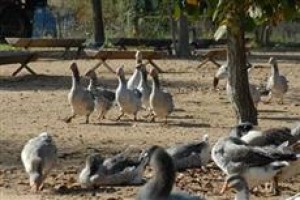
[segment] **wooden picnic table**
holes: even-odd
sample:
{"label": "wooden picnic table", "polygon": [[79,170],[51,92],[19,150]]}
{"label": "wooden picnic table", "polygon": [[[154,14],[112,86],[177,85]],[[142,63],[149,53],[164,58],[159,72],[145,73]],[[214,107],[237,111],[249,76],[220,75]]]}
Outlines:
{"label": "wooden picnic table", "polygon": [[12,75],[15,76],[24,68],[32,74],[35,75],[37,74],[28,66],[28,63],[37,59],[37,55],[35,53],[22,51],[1,51],[0,54],[0,65],[10,64],[14,64],[19,63],[22,65],[18,67],[16,71],[14,71]]}
{"label": "wooden picnic table", "polygon": [[[103,64],[107,69],[113,73],[115,73],[115,72],[109,65],[106,61],[108,60],[115,59],[135,59],[135,57],[136,51],[128,50],[124,51],[112,50],[85,50],[86,55],[90,58],[100,60],[91,70],[95,70]],[[143,59],[147,60],[146,65],[149,64],[156,68],[161,74],[164,71],[156,64],[155,64],[153,60],[158,59],[163,59],[167,54],[163,52],[149,51],[141,51],[142,57]]]}
{"label": "wooden picnic table", "polygon": [[69,52],[70,48],[77,48],[77,57],[83,49],[84,47],[83,43],[87,40],[85,39],[65,38],[64,39],[50,38],[5,38],[8,44],[12,45],[12,46],[26,49],[31,48],[65,48],[65,50],[62,56],[63,57]]}
{"label": "wooden picnic table", "polygon": [[150,47],[154,47],[154,51],[160,51],[167,50],[170,55],[172,54],[172,49],[171,47],[172,43],[172,39],[158,39],[140,38],[124,38],[120,37],[122,38],[111,38],[110,40],[113,45],[119,47],[119,50],[127,50],[127,48],[128,46],[133,47],[141,46]]}

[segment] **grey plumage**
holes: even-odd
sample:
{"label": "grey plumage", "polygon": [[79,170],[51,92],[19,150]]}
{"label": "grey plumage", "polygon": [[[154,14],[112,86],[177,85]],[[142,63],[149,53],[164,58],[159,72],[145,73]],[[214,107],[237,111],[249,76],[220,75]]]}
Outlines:
{"label": "grey plumage", "polygon": [[71,70],[73,75],[72,78],[72,86],[70,91],[68,95],[69,104],[71,105],[72,111],[72,115],[65,120],[68,124],[74,117],[78,115],[85,116],[86,118],[86,123],[89,123],[89,118],[90,114],[94,111],[95,106],[94,97],[92,93],[81,85],[80,82],[80,77],[78,68],[76,63],[72,63],[70,67]]}
{"label": "grey plumage", "polygon": [[142,175],[145,167],[145,163],[135,160],[124,155],[124,153],[120,153],[110,158],[105,158],[107,159],[102,158],[99,154],[95,154],[88,156],[86,160],[86,164],[84,168],[81,172],[79,176],[79,181],[82,186],[89,187],[93,186],[95,187],[103,185],[135,185],[144,183]]}
{"label": "grey plumage", "polygon": [[210,146],[207,135],[205,135],[202,141],[196,142],[191,142],[179,145],[166,149],[166,151],[173,159],[175,166],[176,170],[179,171],[184,170],[190,168],[194,168],[205,167],[210,159]]}
{"label": "grey plumage", "polygon": [[174,109],[174,105],[173,98],[171,94],[165,91],[164,91],[160,88],[160,84],[158,76],[158,73],[156,69],[152,68],[150,71],[150,77],[151,75],[153,79],[153,83],[152,90],[150,96],[150,108],[154,115],[152,119],[153,122],[155,118],[156,117],[163,118],[165,119],[165,123],[167,123],[167,119],[168,115],[172,113]]}
{"label": "grey plumage", "polygon": [[251,186],[263,183],[273,178],[280,169],[287,166],[289,161],[294,161],[297,159],[295,154],[291,152],[286,152],[281,149],[279,149],[268,147],[254,147],[249,145],[245,142],[239,138],[235,137],[226,137],[218,140],[212,149],[212,157],[215,162],[219,168],[228,175],[233,174],[238,174],[244,177]]}
{"label": "grey plumage", "polygon": [[56,146],[51,136],[48,133],[44,132],[38,136],[31,139],[26,143],[21,153],[21,159],[27,173],[28,173],[30,181],[30,185],[33,190],[37,191],[42,189],[43,183],[47,176],[51,170],[55,166],[57,159],[57,151]]}
{"label": "grey plumage", "polygon": [[200,197],[192,196],[182,192],[171,192],[174,184],[176,172],[175,171],[175,167],[172,159],[166,151],[162,148],[158,146],[153,146],[143,153],[146,153],[141,157],[144,159],[150,159],[150,164],[152,168],[153,168],[155,172],[154,177],[151,178],[139,191],[136,198],[138,200],[200,200]]}
{"label": "grey plumage", "polygon": [[269,92],[269,98],[267,101],[267,102],[271,101],[271,100],[273,97],[278,98],[280,99],[280,103],[283,103],[283,98],[284,94],[288,91],[288,81],[285,76],[279,74],[279,71],[277,62],[275,58],[271,57],[269,61],[269,62],[271,65],[271,74],[268,80],[266,88]]}
{"label": "grey plumage", "polygon": [[91,70],[87,72],[85,76],[87,76],[90,80],[89,87],[88,85],[88,90],[92,93],[95,98],[95,107],[98,112],[99,113],[98,118],[101,119],[105,118],[107,112],[111,109],[115,102],[115,92],[111,90],[105,89],[98,86],[97,85],[98,80],[96,74],[94,70]]}

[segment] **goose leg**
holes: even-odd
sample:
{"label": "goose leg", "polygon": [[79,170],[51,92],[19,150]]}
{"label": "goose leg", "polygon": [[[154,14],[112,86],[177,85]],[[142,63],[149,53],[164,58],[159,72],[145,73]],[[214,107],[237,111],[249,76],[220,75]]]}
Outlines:
{"label": "goose leg", "polygon": [[284,104],[283,100],[283,96],[281,96],[279,100],[278,104],[283,105]]}
{"label": "goose leg", "polygon": [[68,117],[64,120],[66,123],[70,123],[71,122],[74,117],[75,119],[76,114],[71,115],[70,117]]}
{"label": "goose leg", "polygon": [[155,122],[155,115],[152,115],[152,116],[149,122],[151,123]]}
{"label": "goose leg", "polygon": [[137,121],[137,113],[134,113],[133,121]]}
{"label": "goose leg", "polygon": [[124,112],[122,111],[120,115],[118,116],[116,120],[118,121],[124,116]]}
{"label": "goose leg", "polygon": [[275,196],[281,195],[280,194],[278,182],[278,178],[276,177],[274,177],[272,187],[272,191]]}
{"label": "goose leg", "polygon": [[272,95],[271,92],[270,92],[268,97],[265,102],[266,104],[270,103],[272,99]]}
{"label": "goose leg", "polygon": [[89,124],[89,116],[91,115],[86,115],[86,119],[85,123],[88,124]]}

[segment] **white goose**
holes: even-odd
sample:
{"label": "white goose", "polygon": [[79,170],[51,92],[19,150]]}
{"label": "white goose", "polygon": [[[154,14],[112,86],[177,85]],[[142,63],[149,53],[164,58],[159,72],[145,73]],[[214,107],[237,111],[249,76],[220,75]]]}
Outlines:
{"label": "white goose", "polygon": [[42,189],[44,181],[51,170],[55,166],[57,159],[57,151],[56,146],[54,142],[49,134],[44,132],[38,136],[31,139],[26,143],[21,153],[21,159],[26,171],[29,176],[29,180],[32,191],[38,191]]}
{"label": "white goose", "polygon": [[165,120],[165,124],[167,124],[167,120],[168,116],[174,109],[174,105],[173,98],[171,94],[165,91],[164,91],[160,88],[160,84],[158,76],[158,71],[154,68],[152,68],[149,73],[152,77],[153,79],[153,83],[152,90],[150,96],[150,108],[154,115],[151,121],[155,121],[155,117],[164,118]]}
{"label": "white goose", "polygon": [[137,113],[141,107],[141,95],[139,91],[137,90],[131,90],[127,88],[124,70],[123,67],[119,67],[116,72],[116,73],[119,78],[119,84],[117,89],[116,90],[116,102],[120,109],[121,113],[117,119],[118,120],[119,120],[126,114],[132,114],[134,117],[134,121],[138,120],[137,119]]}
{"label": "white goose", "polygon": [[[141,77],[139,72],[137,68],[135,68],[135,69],[132,76],[128,79],[127,85],[128,89],[132,90],[137,89],[141,80]],[[135,56],[136,58],[136,62],[137,66],[141,64],[142,64],[142,53],[139,51],[137,51]]]}
{"label": "white goose", "polygon": [[[229,76],[228,68],[228,64],[225,64],[221,66],[215,74],[214,76],[213,85],[213,86],[216,91],[219,81],[220,80],[225,79],[227,80]],[[255,106],[256,108],[261,99],[261,95],[256,85],[249,83],[249,88],[252,99]],[[226,87],[227,95],[230,96],[232,91],[228,81],[227,82]],[[249,73],[252,68],[248,68],[248,73]]]}
{"label": "white goose", "polygon": [[148,73],[145,66],[141,64],[137,66],[137,70],[138,70],[140,74],[141,80],[139,84],[137,89],[141,92],[142,96],[141,98],[142,102],[142,104],[144,107],[146,109],[150,111],[150,102],[149,102],[151,91],[152,91],[151,86],[149,86],[147,78],[148,74]]}
{"label": "white goose", "polygon": [[[276,148],[280,148],[285,147],[292,150],[296,153],[295,149],[298,144],[298,141],[300,141],[300,126],[298,123],[297,126],[291,130],[292,129],[284,127],[278,128],[273,128],[262,131],[247,129],[248,132],[244,131],[244,132],[239,128],[233,129],[232,133],[235,132],[231,135],[236,135],[239,137],[249,145],[253,146],[257,146],[264,147],[273,146]],[[280,191],[279,192],[278,182],[286,180],[291,178],[299,174],[300,174],[300,159],[290,162],[288,166],[285,167],[281,170],[278,173],[274,178],[274,182],[273,190],[274,194],[278,195]],[[241,128],[242,124],[236,126]]]}
{"label": "white goose", "polygon": [[283,104],[283,98],[284,94],[288,91],[288,81],[285,76],[279,74],[279,71],[277,62],[275,58],[271,57],[269,61],[269,62],[271,65],[271,74],[268,80],[267,86],[266,89],[271,92],[269,92],[269,97],[267,101],[265,102],[270,102],[273,97],[278,98],[279,98],[279,103]]}
{"label": "white goose", "polygon": [[90,114],[94,111],[95,104],[93,95],[90,91],[83,87],[80,83],[80,77],[78,68],[76,63],[72,63],[70,67],[71,70],[73,75],[72,78],[72,86],[70,91],[68,95],[69,104],[71,105],[72,111],[72,115],[65,120],[68,124],[72,119],[76,117],[76,115],[86,116],[86,123],[89,123],[89,118]]}
{"label": "white goose", "polygon": [[254,147],[249,145],[243,141],[239,138],[235,137],[226,137],[218,140],[216,144],[212,147],[212,158],[216,164],[222,171],[228,175],[234,174],[238,174],[242,176],[248,183],[250,187],[253,187],[261,184],[273,179],[276,175],[279,172],[285,167],[289,165],[288,162],[297,160],[298,155],[290,152],[286,152],[280,149],[263,147]]}
{"label": "white goose", "polygon": [[110,90],[99,87],[96,86],[98,85],[97,82],[98,82],[96,74],[94,70],[91,70],[87,72],[85,76],[87,76],[90,80],[89,87],[88,85],[88,90],[91,91],[95,98],[95,107],[99,114],[98,117],[98,119],[104,119],[106,115],[106,114],[112,107],[115,101],[115,92],[114,92]]}

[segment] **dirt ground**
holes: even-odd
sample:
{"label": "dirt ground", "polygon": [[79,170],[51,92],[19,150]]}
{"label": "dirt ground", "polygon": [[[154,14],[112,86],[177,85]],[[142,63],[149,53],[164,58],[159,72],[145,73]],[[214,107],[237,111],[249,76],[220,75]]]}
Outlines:
{"label": "dirt ground", "polygon": [[[224,89],[225,82],[221,80],[220,85],[221,91],[211,91],[213,75],[216,69],[213,65],[207,64],[200,69],[196,71],[197,61],[183,60],[163,60],[156,63],[169,73],[161,74],[162,85],[173,94],[176,108],[175,112],[171,115],[169,126],[165,127],[159,123],[149,123],[141,117],[146,113],[140,112],[140,121],[135,123],[129,118],[117,123],[114,119],[118,116],[118,108],[114,109],[108,114],[108,118],[100,123],[96,118],[96,114],[91,115],[91,124],[83,124],[84,118],[78,117],[72,123],[67,124],[61,120],[70,115],[70,107],[67,100],[67,95],[71,85],[71,79],[69,67],[71,61],[50,61],[38,62],[30,64],[35,71],[43,75],[35,77],[28,75],[26,71],[14,79],[9,75],[16,69],[17,65],[0,66],[0,104],[0,199],[31,199],[60,199],[64,200],[75,199],[134,199],[138,187],[102,187],[95,191],[81,190],[76,182],[78,174],[84,165],[85,157],[92,152],[98,152],[105,156],[110,156],[123,150],[130,145],[137,151],[152,144],[157,144],[165,147],[191,140],[200,140],[204,134],[208,134],[212,145],[221,136],[227,135],[230,127],[235,124],[235,118]],[[44,191],[38,194],[31,193],[29,188],[28,179],[21,164],[20,157],[21,150],[26,141],[43,131],[47,131],[52,134],[59,150],[59,163],[46,180]],[[286,126],[291,127],[293,123],[300,120],[300,84],[299,73],[300,63],[279,62],[280,71],[289,79],[290,89],[286,96],[284,105],[278,105],[275,101],[267,105],[263,103],[259,104],[259,124],[262,129],[273,127]],[[233,199],[233,192],[227,192],[224,196],[218,193],[221,187],[223,176],[220,171],[210,163],[207,174],[197,170],[190,170],[178,175],[177,186],[186,191],[200,194],[208,199]],[[299,192],[300,184],[300,175],[288,182],[279,184],[282,191],[282,197],[274,197],[268,193],[260,193],[251,197],[253,199],[281,199]],[[253,63],[259,66],[250,73],[251,82],[258,84],[266,84],[266,80],[271,68],[265,63]],[[116,76],[101,66],[98,71],[99,78],[103,84],[110,88],[116,88],[117,82]],[[134,65],[133,61],[108,61],[114,69],[124,63],[128,78]],[[95,64],[95,61],[88,61],[78,60],[80,71],[84,73]],[[83,84],[87,84],[86,79]]]}

